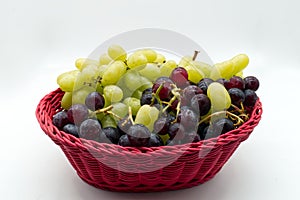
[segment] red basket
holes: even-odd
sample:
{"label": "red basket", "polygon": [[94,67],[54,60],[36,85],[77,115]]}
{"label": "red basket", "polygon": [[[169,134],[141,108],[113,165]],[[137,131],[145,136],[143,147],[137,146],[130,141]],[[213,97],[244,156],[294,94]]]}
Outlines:
{"label": "red basket", "polygon": [[101,143],[77,138],[57,129],[52,123],[52,117],[60,108],[60,103],[63,93],[59,88],[44,97],[37,106],[36,115],[38,121],[42,129],[62,150],[80,178],[89,184],[101,189],[113,191],[126,192],[149,192],[175,190],[192,187],[203,183],[214,177],[220,170],[236,149],[240,143],[247,139],[253,130],[258,124],[261,118],[262,112],[262,106],[259,100],[253,110],[249,120],[237,129],[229,132],[218,137],[200,141],[201,142],[180,145],[145,148],[122,147],[117,145]]}

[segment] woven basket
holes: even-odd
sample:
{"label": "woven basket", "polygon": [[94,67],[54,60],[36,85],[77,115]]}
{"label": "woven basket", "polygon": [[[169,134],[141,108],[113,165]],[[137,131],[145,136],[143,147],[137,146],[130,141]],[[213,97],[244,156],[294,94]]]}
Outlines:
{"label": "woven basket", "polygon": [[42,129],[62,150],[70,163],[76,171],[80,178],[89,184],[101,189],[113,191],[126,192],[149,192],[175,190],[192,187],[203,183],[209,180],[215,176],[238,147],[240,143],[247,139],[259,122],[261,118],[262,110],[261,102],[259,100],[253,110],[249,120],[237,129],[224,134],[216,138],[205,140],[199,142],[180,145],[145,148],[122,147],[114,144],[107,144],[81,139],[65,133],[57,129],[52,123],[52,117],[60,108],[60,103],[63,93],[59,88],[44,97],[37,106],[36,115],[38,121]]}

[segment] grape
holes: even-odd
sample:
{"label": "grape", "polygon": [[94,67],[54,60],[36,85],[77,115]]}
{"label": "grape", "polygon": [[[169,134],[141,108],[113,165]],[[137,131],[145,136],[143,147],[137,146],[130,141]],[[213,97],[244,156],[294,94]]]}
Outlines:
{"label": "grape", "polygon": [[79,137],[78,131],[79,131],[77,126],[73,124],[67,124],[63,127],[63,131],[76,137]]}
{"label": "grape", "polygon": [[136,52],[132,54],[128,57],[127,63],[128,67],[132,69],[133,68],[140,67],[138,68],[144,67],[147,63],[148,61],[146,56],[140,53],[136,53]]}
{"label": "grape", "polygon": [[195,143],[200,141],[201,139],[199,135],[194,131],[186,133],[184,138],[183,141],[185,143]]}
{"label": "grape", "polygon": [[102,133],[102,129],[100,124],[98,120],[92,119],[86,119],[86,120],[82,122],[79,128],[79,134],[80,138],[88,139],[91,140],[95,140],[95,141],[99,140],[100,134]]}
{"label": "grape", "polygon": [[149,139],[148,146],[149,147],[155,147],[162,146],[164,145],[163,141],[160,136],[159,136],[155,134],[151,134]]}
{"label": "grape", "polygon": [[152,98],[153,98],[151,93],[145,93],[143,94],[142,95],[142,96],[140,100],[141,107],[142,106],[146,104],[149,105],[152,103]]}
{"label": "grape", "polygon": [[127,132],[128,138],[129,140],[132,145],[138,147],[146,146],[148,145],[151,134],[151,133],[147,127],[142,124],[133,124],[128,130],[128,134]]}
{"label": "grape", "polygon": [[112,105],[113,107],[111,111],[112,112],[118,116],[122,118],[126,116],[128,113],[128,106],[123,103],[119,102],[114,103]]}
{"label": "grape", "polygon": [[209,77],[211,73],[212,68],[213,67],[208,64],[203,62],[197,61],[191,61],[190,60],[189,65],[194,67],[200,71],[204,74],[204,77]]}
{"label": "grape", "polygon": [[72,71],[66,72],[62,74],[57,77],[57,83],[62,91],[68,92],[72,92],[72,90],[73,90],[76,78],[79,73],[79,71],[78,70],[74,70]]}
{"label": "grape", "polygon": [[154,124],[154,133],[156,133],[160,135],[163,135],[168,134],[168,130],[170,125],[170,123],[167,118],[168,117],[161,117],[157,119]]}
{"label": "grape", "polygon": [[97,79],[99,75],[98,67],[94,65],[89,65],[85,67],[78,75],[74,86],[74,90],[76,90],[81,87],[86,85],[88,86],[95,87],[97,83]]}
{"label": "grape", "polygon": [[103,77],[104,72],[105,72],[110,65],[102,65],[98,66],[98,70],[97,68],[100,77]]}
{"label": "grape", "polygon": [[61,103],[61,107],[67,110],[71,107],[72,103],[72,92],[65,92],[65,93],[62,98]]}
{"label": "grape", "polygon": [[157,64],[152,63],[148,63],[144,68],[139,71],[139,74],[144,77],[151,81],[155,81],[159,76],[160,78],[160,70]]}
{"label": "grape", "polygon": [[73,90],[72,97],[72,104],[85,104],[85,100],[88,94],[90,94],[90,93],[95,91],[95,88],[88,86],[85,86],[81,87],[81,88],[74,91]]}
{"label": "grape", "polygon": [[224,84],[225,88],[228,90],[232,88],[237,88],[243,90],[245,89],[245,84],[244,80],[240,77],[236,76],[234,76],[230,78],[229,81],[225,81]]}
{"label": "grape", "polygon": [[118,86],[114,85],[107,85],[109,86],[105,86],[103,90],[104,96],[105,96],[105,100],[109,101],[110,102],[118,102],[122,100],[123,96],[123,91]]}
{"label": "grape", "polygon": [[212,128],[215,133],[215,134],[219,134],[220,135],[230,131],[234,129],[234,124],[230,119],[226,118],[222,118],[217,120],[213,122],[215,123],[212,123]]}
{"label": "grape", "polygon": [[177,66],[176,62],[172,60],[168,60],[168,61],[162,64],[160,68],[160,75],[163,76],[169,77],[172,72]]}
{"label": "grape", "polygon": [[194,66],[193,65],[189,65],[184,68],[187,70],[188,74],[189,81],[191,81],[193,83],[197,83],[206,76],[205,75],[201,70],[200,70]]}
{"label": "grape", "polygon": [[252,76],[248,76],[244,78],[245,85],[245,89],[250,89],[254,91],[258,91],[257,90],[259,87],[259,81],[256,77]]}
{"label": "grape", "polygon": [[191,102],[191,106],[194,110],[195,111],[201,116],[202,116],[206,115],[209,111],[211,107],[211,102],[209,98],[204,94],[198,94],[193,97],[192,96]]}
{"label": "grape", "polygon": [[178,66],[183,67],[187,67],[185,66],[190,65],[190,62],[194,60],[193,59],[191,56],[186,56],[182,57],[182,58],[179,63]]}
{"label": "grape", "polygon": [[243,104],[248,107],[253,107],[255,104],[258,98],[257,93],[256,95],[255,91],[248,89],[247,89],[244,91],[245,95],[245,100]]}
{"label": "grape", "polygon": [[233,66],[233,62],[229,60],[221,63],[215,64],[215,65],[212,69],[210,76],[211,79],[216,80],[220,78],[223,78],[228,79],[233,76],[234,72]]}
{"label": "grape", "polygon": [[94,111],[100,109],[104,107],[105,101],[103,95],[97,92],[93,92],[91,93],[86,97],[85,104],[90,110]]}
{"label": "grape", "polygon": [[103,135],[102,133],[100,137],[100,142],[104,142],[109,143],[118,144],[119,140],[121,136],[121,134],[117,131],[119,130],[113,127],[105,127],[107,128],[103,128],[102,131]]}
{"label": "grape", "polygon": [[161,64],[166,62],[166,61],[165,57],[161,54],[157,53],[156,59],[155,59],[154,63],[156,63]]}
{"label": "grape", "polygon": [[216,82],[212,82],[208,87],[207,92],[207,96],[209,97],[213,111],[219,111],[224,110],[229,108],[231,104],[231,100],[229,95],[226,89],[222,84]]}
{"label": "grape", "polygon": [[116,61],[118,60],[123,61],[125,61],[127,57],[127,53],[126,52],[121,46],[117,45],[110,45],[108,49],[108,53],[109,57]]}
{"label": "grape", "polygon": [[103,86],[109,85],[113,85],[117,83],[121,77],[125,74],[126,70],[126,66],[124,62],[120,61],[115,61],[107,67],[103,74],[101,82]]}
{"label": "grape", "polygon": [[185,136],[185,130],[182,124],[178,123],[174,123],[172,124],[171,124],[169,128],[168,133],[170,137],[170,139],[174,139],[175,138],[176,140],[180,140],[184,138]]}
{"label": "grape", "polygon": [[135,116],[140,108],[141,106],[140,100],[136,98],[132,97],[127,97],[129,98],[124,99],[123,103],[129,107],[131,107],[132,115]]}
{"label": "grape", "polygon": [[122,77],[124,80],[124,82],[126,86],[129,90],[134,91],[138,89],[142,84],[141,76],[139,74],[136,70],[129,70],[125,73],[124,77]]}
{"label": "grape", "polygon": [[138,50],[137,53],[140,53],[144,55],[147,59],[148,63],[152,63],[156,60],[157,56],[157,54],[154,50],[150,49],[141,49],[143,50]]}
{"label": "grape", "polygon": [[181,105],[190,105],[191,100],[194,96],[198,94],[202,94],[203,92],[200,88],[195,85],[190,85],[186,87],[182,90],[182,98],[183,104]]}
{"label": "grape", "polygon": [[206,135],[206,132],[208,128],[208,124],[204,123],[202,123],[198,126],[197,133],[200,137],[201,140],[204,140]]}
{"label": "grape", "polygon": [[237,73],[236,72],[235,76],[240,76],[238,77],[244,78],[244,77],[243,73],[244,75],[243,71],[241,71]]}
{"label": "grape", "polygon": [[119,140],[118,143],[118,145],[125,147],[129,147],[132,146],[128,138],[128,135],[122,135]]}
{"label": "grape", "polygon": [[178,116],[177,120],[182,126],[183,124],[184,129],[188,131],[195,130],[197,126],[199,118],[197,114],[191,109],[188,107],[181,107],[181,110]]}
{"label": "grape", "polygon": [[105,53],[101,55],[99,59],[99,64],[102,65],[108,65],[113,61],[112,58],[107,54]]}
{"label": "grape", "polygon": [[159,96],[161,100],[167,100],[169,99],[171,94],[172,86],[174,84],[172,80],[167,77],[159,77],[154,83],[152,87],[153,94],[154,92],[155,94],[162,84],[162,89],[160,91],[158,95]]}
{"label": "grape", "polygon": [[87,66],[92,65],[97,66],[100,64],[95,60],[94,60],[86,58],[80,58],[76,60],[75,63],[76,68],[81,71]]}
{"label": "grape", "polygon": [[61,111],[57,113],[53,116],[53,117],[52,121],[55,126],[60,129],[62,129],[65,125],[69,123],[69,121],[68,116],[66,111]]}
{"label": "grape", "polygon": [[75,124],[77,125],[79,124],[88,118],[89,114],[88,108],[85,105],[81,104],[75,104],[70,107],[71,108],[67,111],[67,115],[70,122]]}
{"label": "grape", "polygon": [[106,115],[102,115],[101,119],[100,117],[97,117],[98,119],[100,118],[101,123],[102,127],[102,128],[111,127],[117,127],[116,122],[116,121],[113,117],[113,116],[106,114],[108,115],[104,114]]}
{"label": "grape", "polygon": [[159,114],[159,110],[155,107],[152,107],[148,105],[143,105],[139,110],[137,113],[135,120],[135,123],[139,124],[143,124],[144,125],[151,131],[153,131],[153,127],[154,123],[157,119]]}
{"label": "grape", "polygon": [[186,87],[189,83],[188,82],[188,73],[185,69],[181,67],[176,67],[178,68],[175,68],[172,72],[170,76],[170,78],[177,86],[178,87],[182,88]]}
{"label": "grape", "polygon": [[232,88],[228,90],[228,92],[230,96],[232,104],[237,105],[235,106],[240,106],[241,104],[242,103],[243,103],[245,99],[245,95],[243,91],[237,88]]}
{"label": "grape", "polygon": [[122,119],[118,121],[117,127],[119,131],[121,134],[125,134],[127,133],[129,128],[133,125],[131,120],[130,120],[128,115],[122,118]]}
{"label": "grape", "polygon": [[240,72],[246,68],[249,62],[249,57],[245,54],[240,54],[236,56],[231,59],[231,60],[233,63],[233,70],[234,68],[233,74],[238,74],[236,73]]}
{"label": "grape", "polygon": [[224,84],[227,80],[223,78],[220,78],[215,81],[221,84],[224,85]]}
{"label": "grape", "polygon": [[209,85],[213,82],[214,82],[212,79],[208,78],[203,78],[197,85],[201,90],[202,88],[203,93],[206,94],[207,94],[207,89]]}

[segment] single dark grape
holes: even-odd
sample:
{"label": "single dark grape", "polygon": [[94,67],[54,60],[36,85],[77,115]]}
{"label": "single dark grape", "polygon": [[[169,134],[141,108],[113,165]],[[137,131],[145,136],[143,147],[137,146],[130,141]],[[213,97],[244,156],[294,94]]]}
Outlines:
{"label": "single dark grape", "polygon": [[55,126],[60,129],[62,129],[65,125],[69,123],[69,121],[68,117],[67,112],[63,110],[64,111],[61,111],[55,114],[53,117],[52,121]]}
{"label": "single dark grape", "polygon": [[232,88],[237,88],[243,90],[245,89],[245,83],[243,79],[241,77],[237,76],[234,76],[230,78],[229,81],[225,81],[224,84],[225,88],[228,90]]}
{"label": "single dark grape", "polygon": [[176,138],[174,139],[179,140],[180,140],[184,138],[185,136],[185,130],[183,126],[184,125],[182,125],[179,123],[174,123],[172,124],[171,124],[169,128],[168,133],[170,137],[170,139]]}
{"label": "single dark grape", "polygon": [[146,104],[149,105],[152,103],[152,98],[153,98],[151,93],[146,93],[142,94],[140,101],[141,106]]}
{"label": "single dark grape", "polygon": [[89,94],[88,95],[85,100],[85,104],[88,108],[89,109],[93,111],[100,109],[102,109],[103,108],[105,104],[105,100],[102,94],[101,94],[97,92],[92,92]]}
{"label": "single dark grape", "polygon": [[160,136],[157,135],[152,133],[149,140],[148,145],[148,147],[155,147],[162,146],[164,145],[163,141]]}
{"label": "single dark grape", "polygon": [[244,103],[245,98],[245,94],[244,93],[241,89],[236,88],[232,88],[228,90],[228,92],[230,96],[232,104],[237,105],[235,106],[240,106],[243,101]]}
{"label": "single dark grape", "polygon": [[128,130],[128,134],[127,132],[128,138],[129,140],[132,145],[137,147],[146,146],[148,145],[149,139],[151,135],[151,133],[147,127],[142,124],[133,124]]}
{"label": "single dark grape", "polygon": [[199,94],[203,94],[203,93],[202,89],[201,89],[195,85],[191,85],[187,86],[187,87],[183,89],[182,93],[182,97],[186,100],[183,100],[188,102],[192,100],[191,99],[196,95]]}
{"label": "single dark grape", "polygon": [[222,78],[220,78],[215,81],[221,84],[224,85],[224,82],[226,82],[226,79]]}
{"label": "single dark grape", "polygon": [[170,78],[176,85],[177,87],[182,88],[183,88],[189,85],[188,76],[188,72],[182,67],[176,67],[171,73]]}
{"label": "single dark grape", "polygon": [[162,117],[158,118],[155,122],[153,127],[154,129],[154,133],[156,133],[162,135],[166,135],[168,132],[168,128],[169,130],[170,123],[167,118],[168,117]]}
{"label": "single dark grape", "polygon": [[258,98],[258,97],[255,91],[248,89],[247,88],[244,92],[245,96],[244,106],[251,107],[253,107],[255,104]]}
{"label": "single dark grape", "polygon": [[144,90],[143,90],[142,94],[148,93],[152,94],[152,88],[148,88]]}
{"label": "single dark grape", "polygon": [[218,119],[212,123],[212,127],[214,132],[219,135],[226,133],[234,129],[234,124],[230,119],[226,118],[220,118],[222,119]]}
{"label": "single dark grape", "polygon": [[214,82],[212,79],[208,78],[203,78],[202,81],[201,79],[197,85],[203,92],[205,94],[207,94],[207,89],[209,85],[213,82]]}
{"label": "single dark grape", "polygon": [[79,137],[78,131],[79,133],[79,131],[77,126],[73,124],[67,124],[63,127],[63,131],[76,137]]}
{"label": "single dark grape", "polygon": [[191,106],[193,110],[201,116],[202,116],[206,115],[209,111],[211,107],[211,102],[209,98],[204,94],[196,94],[191,100]]}
{"label": "single dark grape", "polygon": [[87,106],[82,104],[75,104],[71,106],[67,113],[69,121],[74,124],[78,125],[82,122],[88,118],[89,114],[89,112]]}
{"label": "single dark grape", "polygon": [[117,126],[118,132],[122,135],[123,135],[127,133],[129,128],[133,125],[131,120],[130,119],[128,115],[126,116],[120,120],[118,122]]}
{"label": "single dark grape", "polygon": [[155,93],[156,93],[159,88],[161,87],[161,89],[157,96],[159,96],[161,100],[166,100],[170,99],[171,95],[172,87],[173,82],[170,78],[166,77],[159,77],[154,83],[152,87],[152,92]]}
{"label": "single dark grape", "polygon": [[117,128],[111,127],[107,127],[102,129],[103,134],[101,134],[100,141],[103,142],[109,143],[118,144],[119,138],[120,140],[121,135],[118,130]]}
{"label": "single dark grape", "polygon": [[195,130],[197,126],[199,119],[199,115],[192,110],[193,109],[181,107],[181,110],[179,114],[177,119],[179,123],[183,126],[185,130]]}
{"label": "single dark grape", "polygon": [[259,87],[259,81],[256,77],[252,76],[248,76],[244,78],[245,85],[245,89],[250,89],[254,91],[258,91],[257,90]]}
{"label": "single dark grape", "polygon": [[208,124],[204,123],[202,123],[198,126],[197,133],[200,137],[201,140],[204,140],[205,138],[206,133],[208,128]]}
{"label": "single dark grape", "polygon": [[101,125],[98,120],[92,119],[86,119],[86,120],[82,122],[79,128],[79,135],[80,137],[85,139],[94,140],[98,141],[101,133],[102,133],[102,130]]}
{"label": "single dark grape", "polygon": [[132,146],[128,138],[128,135],[122,135],[119,140],[118,143],[118,145],[125,147],[129,147]]}
{"label": "single dark grape", "polygon": [[194,131],[192,132],[190,132],[186,133],[185,138],[182,140],[186,143],[192,143],[199,142],[201,139],[199,135]]}

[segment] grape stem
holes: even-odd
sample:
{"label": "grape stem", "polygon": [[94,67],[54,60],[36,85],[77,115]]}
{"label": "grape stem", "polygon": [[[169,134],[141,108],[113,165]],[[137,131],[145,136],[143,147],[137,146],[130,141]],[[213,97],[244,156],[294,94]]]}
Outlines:
{"label": "grape stem", "polygon": [[115,117],[120,120],[121,119],[123,119],[121,117],[111,111],[111,110],[113,107],[113,105],[110,105],[110,106],[97,110],[92,113],[96,114],[101,113],[109,114]]}
{"label": "grape stem", "polygon": [[212,114],[208,116],[201,120],[200,121],[198,124],[199,125],[206,121],[210,119],[211,117],[216,116],[223,114],[229,115],[228,116],[233,118],[233,119],[238,121],[233,125],[236,126],[240,125],[245,122],[244,121],[244,120],[238,116],[228,111],[221,111],[213,113]]}
{"label": "grape stem", "polygon": [[133,118],[132,113],[132,109],[130,105],[128,108],[129,121],[130,120],[133,125],[135,124]]}
{"label": "grape stem", "polygon": [[200,52],[201,51],[195,50],[194,53],[192,60],[195,61],[197,57]]}

